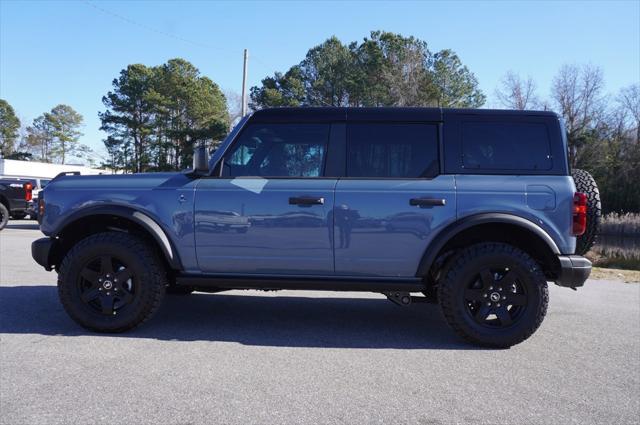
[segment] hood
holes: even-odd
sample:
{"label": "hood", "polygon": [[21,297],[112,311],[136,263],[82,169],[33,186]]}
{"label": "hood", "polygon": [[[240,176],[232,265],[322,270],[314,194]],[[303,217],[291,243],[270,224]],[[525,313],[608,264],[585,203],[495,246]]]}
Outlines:
{"label": "hood", "polygon": [[56,178],[49,183],[44,192],[71,189],[92,189],[96,190],[107,189],[111,190],[116,189],[128,190],[143,189],[150,189],[164,187],[178,187],[191,179],[187,174],[178,172],[160,172],[156,173],[118,174],[88,175],[64,175]]}

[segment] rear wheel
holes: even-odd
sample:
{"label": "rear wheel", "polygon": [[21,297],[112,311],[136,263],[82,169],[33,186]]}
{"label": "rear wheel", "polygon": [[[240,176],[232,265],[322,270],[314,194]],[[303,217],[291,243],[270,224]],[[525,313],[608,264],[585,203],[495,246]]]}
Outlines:
{"label": "rear wheel", "polygon": [[130,234],[118,232],[107,232],[90,236],[76,244],[65,257],[59,269],[58,288],[60,299],[67,313],[80,325],[90,330],[101,332],[121,332],[134,328],[151,317],[158,309],[165,292],[166,277],[164,269],[156,255],[144,241]]}
{"label": "rear wheel", "polygon": [[11,218],[17,220],[21,220],[25,218],[27,214],[22,212],[18,212],[11,214]]}
{"label": "rear wheel", "polygon": [[447,321],[456,333],[472,343],[491,347],[506,348],[524,341],[537,330],[546,315],[548,300],[548,291],[546,279],[539,266],[528,254],[513,246],[501,243],[487,243],[470,246],[457,255],[439,283],[439,298],[443,313]]}
{"label": "rear wheel", "polygon": [[0,230],[2,230],[7,224],[9,217],[9,213],[8,209],[3,205],[5,204],[0,203]]}

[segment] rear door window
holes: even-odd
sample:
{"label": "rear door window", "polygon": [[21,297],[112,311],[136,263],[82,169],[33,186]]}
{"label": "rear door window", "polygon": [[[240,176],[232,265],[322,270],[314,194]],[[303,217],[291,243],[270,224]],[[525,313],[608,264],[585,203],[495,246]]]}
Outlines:
{"label": "rear door window", "polygon": [[547,126],[541,123],[507,122],[486,122],[474,121],[462,123],[462,161],[464,169],[475,170],[550,170],[553,166],[552,162],[550,142]]}
{"label": "rear door window", "polygon": [[437,126],[432,124],[412,123],[352,123],[347,126],[347,177],[378,178],[430,178],[436,176],[439,170],[438,159],[438,141]]}

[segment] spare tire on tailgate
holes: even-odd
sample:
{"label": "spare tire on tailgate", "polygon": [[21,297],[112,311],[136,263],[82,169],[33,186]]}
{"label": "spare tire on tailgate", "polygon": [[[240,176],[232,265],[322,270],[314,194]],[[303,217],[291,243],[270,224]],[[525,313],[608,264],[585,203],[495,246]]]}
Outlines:
{"label": "spare tire on tailgate", "polygon": [[571,171],[577,191],[585,194],[587,198],[587,227],[585,233],[577,237],[575,254],[582,255],[588,252],[595,242],[599,227],[602,213],[600,195],[596,181],[590,173],[581,169],[575,169]]}

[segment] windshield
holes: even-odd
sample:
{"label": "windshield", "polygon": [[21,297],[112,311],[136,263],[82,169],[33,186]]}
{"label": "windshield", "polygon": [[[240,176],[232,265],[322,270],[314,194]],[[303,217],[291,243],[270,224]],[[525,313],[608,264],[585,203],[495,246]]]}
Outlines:
{"label": "windshield", "polygon": [[218,161],[227,148],[230,143],[235,137],[242,128],[251,115],[251,113],[242,118],[238,123],[227,136],[217,149],[211,156],[209,162],[209,169],[211,170]]}

